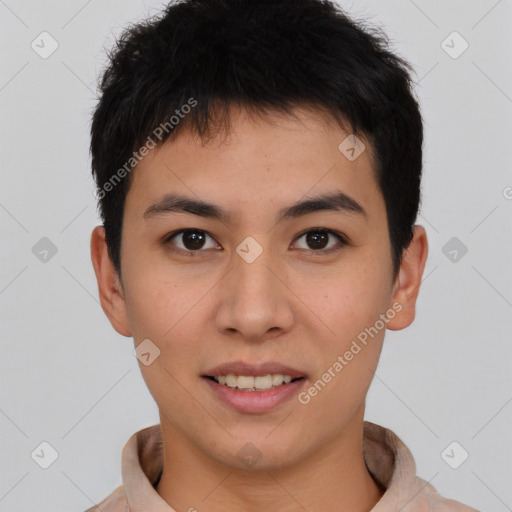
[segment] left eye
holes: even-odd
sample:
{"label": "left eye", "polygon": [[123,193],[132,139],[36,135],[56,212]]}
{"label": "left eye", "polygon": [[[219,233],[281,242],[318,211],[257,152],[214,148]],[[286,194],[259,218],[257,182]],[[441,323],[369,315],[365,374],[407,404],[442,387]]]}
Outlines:
{"label": "left eye", "polygon": [[[189,255],[199,252],[203,249],[217,248],[218,246],[210,235],[204,231],[196,229],[189,229],[172,233],[164,239],[164,245],[169,243],[179,248],[178,252],[183,252]],[[337,250],[348,243],[341,234],[325,228],[313,228],[298,236],[295,240],[305,239],[306,243],[310,247],[298,247],[298,249],[303,249],[326,253],[332,250]],[[333,236],[338,240],[338,244],[331,244],[329,247],[328,239]],[[182,242],[182,247],[171,241],[176,238]],[[208,246],[205,242],[209,237],[213,242]]]}
{"label": "left eye", "polygon": [[[306,237],[306,243],[311,246],[313,246],[313,251],[329,252],[332,250],[338,249],[342,246],[346,245],[346,241],[343,236],[331,230],[323,228],[315,228],[307,231],[297,238],[297,241],[304,237]],[[326,248],[326,242],[332,234],[338,239],[338,243]]]}

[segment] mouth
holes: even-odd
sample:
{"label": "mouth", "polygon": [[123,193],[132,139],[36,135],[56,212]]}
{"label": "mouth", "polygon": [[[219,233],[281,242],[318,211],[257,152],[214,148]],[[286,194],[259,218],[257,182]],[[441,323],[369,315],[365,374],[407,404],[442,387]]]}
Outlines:
{"label": "mouth", "polygon": [[251,364],[243,361],[235,361],[219,365],[206,371],[202,376],[224,386],[234,389],[246,391],[263,391],[288,384],[307,377],[304,372],[290,366],[284,365],[275,361],[271,361]]}
{"label": "mouth", "polygon": [[256,364],[249,364],[242,361],[225,363],[210,369],[200,376],[212,393],[225,405],[241,413],[266,413],[287,402],[303,388],[308,380],[308,375],[304,372],[274,361]]}
{"label": "mouth", "polygon": [[289,375],[277,374],[269,374],[257,376],[252,376],[228,374],[227,375],[207,376],[202,376],[205,378],[224,386],[241,391],[254,392],[265,391],[304,379],[305,377],[293,377]]}
{"label": "mouth", "polygon": [[[291,378],[290,376],[272,374],[260,376],[236,376],[232,373],[225,376],[226,382],[221,385],[222,376],[203,376],[202,380],[211,393],[225,406],[240,413],[249,414],[261,414],[268,413],[290,400],[299,393],[307,381],[306,377]],[[283,381],[276,385],[269,383],[269,378],[276,378],[276,382]]]}

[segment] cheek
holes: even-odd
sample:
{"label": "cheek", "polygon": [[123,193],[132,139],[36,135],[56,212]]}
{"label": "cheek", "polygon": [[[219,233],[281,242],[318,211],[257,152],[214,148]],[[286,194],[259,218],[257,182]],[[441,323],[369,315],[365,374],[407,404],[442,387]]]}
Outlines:
{"label": "cheek", "polygon": [[[204,307],[205,302],[201,302],[201,298],[205,293],[203,288],[187,286],[157,277],[154,271],[138,275],[136,280],[131,280],[127,303],[127,310],[130,320],[133,334],[137,344],[146,339],[150,339],[160,350],[158,361],[160,365],[174,375],[184,378],[189,370],[197,366],[197,355],[199,351],[200,340],[204,338],[201,326],[207,325],[206,313]],[[141,370],[147,369],[142,365]]]}
{"label": "cheek", "polygon": [[193,297],[189,297],[175,284],[159,280],[147,273],[140,273],[130,282],[127,291],[126,307],[135,340],[139,342],[146,338],[153,340],[162,350],[166,350],[172,339],[177,337],[188,325],[187,316],[193,306]]}
{"label": "cheek", "polygon": [[363,404],[380,356],[386,328],[374,329],[375,324],[387,307],[382,293],[372,281],[354,273],[350,277],[333,283],[327,279],[325,283],[331,283],[324,293],[315,295],[315,311],[322,320],[321,330],[325,334],[312,333],[310,338],[315,340],[313,360],[318,361],[315,365],[315,372],[303,397],[309,417],[324,417],[328,410],[329,417],[339,418],[339,422],[333,422],[323,433],[327,438],[344,426],[343,422],[350,418]]}
{"label": "cheek", "polygon": [[156,281],[148,277],[131,283],[130,301],[127,305],[134,336],[137,345],[147,338],[157,346],[160,353],[151,364],[146,366],[139,361],[139,367],[148,388],[156,403],[161,404],[165,411],[182,410],[179,397],[183,397],[183,386],[188,386],[194,380],[197,363],[197,356],[200,350],[198,345],[202,337],[195,330],[201,323],[196,317],[201,310],[199,306],[193,307],[197,302],[196,295],[189,290],[181,292],[178,286],[166,282]]}
{"label": "cheek", "polygon": [[317,407],[331,409],[344,417],[348,411],[354,411],[364,399],[380,357],[385,331],[379,316],[388,309],[389,299],[384,271],[380,276],[379,266],[360,265],[348,267],[345,271],[322,276],[321,280],[316,279],[315,293],[311,295],[311,308],[322,321],[317,327],[323,334],[311,333],[311,339],[315,339],[315,349],[318,362],[312,384],[320,380],[317,386],[319,399],[314,401]]}
{"label": "cheek", "polygon": [[324,274],[320,277],[316,276],[312,282],[303,282],[301,293],[311,310],[322,322],[328,339],[338,339],[338,348],[352,338],[365,328],[374,324],[379,315],[387,309],[390,297],[389,278],[383,272],[379,273],[379,264],[374,261],[369,261],[366,265],[347,266],[343,269]]}
{"label": "cheek", "polygon": [[137,274],[136,279],[132,279],[127,287],[126,302],[127,311],[131,324],[133,334],[136,341],[145,338],[161,338],[166,323],[168,330],[172,325],[172,316],[167,313],[174,310],[167,302],[168,298],[163,292],[163,288],[155,284],[148,278],[143,275]]}

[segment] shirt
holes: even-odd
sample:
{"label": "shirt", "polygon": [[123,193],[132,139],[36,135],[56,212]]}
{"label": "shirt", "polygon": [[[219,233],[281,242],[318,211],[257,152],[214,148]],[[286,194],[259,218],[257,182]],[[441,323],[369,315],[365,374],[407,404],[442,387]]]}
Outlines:
{"label": "shirt", "polygon": [[[363,457],[368,470],[376,482],[385,490],[383,496],[369,512],[480,512],[475,509],[454,500],[443,498],[432,485],[417,476],[415,462],[410,451],[394,432],[371,422],[363,421]],[[140,430],[130,437],[122,452],[122,485],[95,507],[90,508],[85,512],[177,512],[158,495],[155,488],[160,478],[163,467],[163,444],[160,423]]]}

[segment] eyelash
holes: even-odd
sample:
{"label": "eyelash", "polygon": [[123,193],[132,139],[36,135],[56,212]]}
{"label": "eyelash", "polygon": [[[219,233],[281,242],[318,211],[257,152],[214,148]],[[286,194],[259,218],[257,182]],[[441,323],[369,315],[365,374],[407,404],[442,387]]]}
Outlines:
{"label": "eyelash", "polygon": [[[298,235],[295,240],[297,240],[312,232],[315,233],[329,234],[333,235],[341,242],[337,245],[328,249],[309,250],[316,256],[328,254],[339,251],[349,244],[347,237],[336,231],[330,229],[319,227],[311,228]],[[165,236],[162,242],[163,245],[170,246],[170,250],[181,255],[194,257],[199,253],[205,251],[200,249],[195,251],[184,250],[176,247],[171,242],[172,239],[181,234],[188,232],[198,232],[206,235],[214,239],[208,232],[200,229],[188,228],[172,232]],[[300,250],[307,250],[305,249],[297,249]]]}

